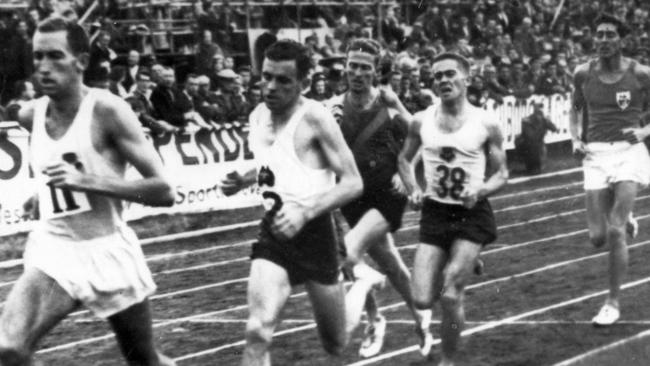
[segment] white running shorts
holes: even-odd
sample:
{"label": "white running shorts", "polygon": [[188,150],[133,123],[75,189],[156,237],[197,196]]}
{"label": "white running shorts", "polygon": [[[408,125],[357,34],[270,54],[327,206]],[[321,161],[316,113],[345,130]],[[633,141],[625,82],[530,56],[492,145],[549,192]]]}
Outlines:
{"label": "white running shorts", "polygon": [[52,278],[74,299],[79,301],[96,315],[102,318],[106,318],[145,300],[149,296],[155,292],[156,287],[135,233],[130,228],[122,228],[112,235],[83,241],[74,241],[35,231],[31,233],[26,246],[24,257],[25,268],[36,268]]}
{"label": "white running shorts", "polygon": [[615,183],[623,181],[633,181],[638,183],[643,186],[647,186],[650,182],[650,156],[644,143],[639,143],[632,145],[627,142],[615,142],[611,143],[595,142],[587,144],[586,155],[583,161],[584,181],[584,186],[585,190],[596,190],[608,188]]}

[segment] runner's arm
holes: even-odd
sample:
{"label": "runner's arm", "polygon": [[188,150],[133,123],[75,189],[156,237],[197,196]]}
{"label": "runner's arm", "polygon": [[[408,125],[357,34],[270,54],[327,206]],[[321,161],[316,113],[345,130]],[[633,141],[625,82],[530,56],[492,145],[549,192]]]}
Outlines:
{"label": "runner's arm", "polygon": [[487,147],[487,164],[490,168],[490,174],[482,186],[478,191],[478,200],[491,196],[505,186],[509,175],[506,160],[506,154],[503,145],[503,134],[499,125],[494,119],[487,123],[488,134]]}
{"label": "runner's arm", "polygon": [[413,158],[421,146],[421,137],[420,133],[421,125],[421,119],[419,114],[416,114],[411,123],[409,124],[406,139],[403,147],[398,157],[398,173],[409,195],[418,187],[416,182],[415,175],[412,163]]}
{"label": "runner's arm", "polygon": [[314,135],[322,151],[330,169],[335,173],[338,179],[334,188],[316,198],[311,206],[307,207],[306,216],[307,220],[311,220],[316,217],[340,207],[361,195],[363,188],[363,183],[352,153],[345,141],[342,133],[334,118],[326,108],[308,111],[305,117],[308,123],[314,131]]}
{"label": "runner's arm", "polygon": [[588,71],[588,64],[583,64],[578,67],[574,73],[574,90],[572,94],[570,113],[570,124],[569,128],[573,143],[574,151],[579,148],[582,149],[583,110],[585,107],[585,101],[582,89],[582,85]]}
{"label": "runner's arm", "polygon": [[143,178],[132,180],[127,180],[119,178],[84,174],[76,181],[71,182],[72,189],[102,194],[124,200],[155,206],[171,206],[174,202],[174,195],[173,190],[164,173],[163,165],[152,144],[146,140],[144,133],[136,116],[127,103],[116,98],[109,98],[97,102],[94,115],[98,118],[98,124],[104,131],[109,144],[113,144],[122,157],[138,171]]}

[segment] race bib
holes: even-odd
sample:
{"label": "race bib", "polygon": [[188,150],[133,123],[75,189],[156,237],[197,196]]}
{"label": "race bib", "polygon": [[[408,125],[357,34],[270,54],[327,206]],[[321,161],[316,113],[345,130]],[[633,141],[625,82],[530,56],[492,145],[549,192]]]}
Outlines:
{"label": "race bib", "polygon": [[52,219],[81,214],[92,210],[86,193],[73,191],[67,189],[55,188],[44,183],[39,191],[39,205],[40,215],[42,219]]}

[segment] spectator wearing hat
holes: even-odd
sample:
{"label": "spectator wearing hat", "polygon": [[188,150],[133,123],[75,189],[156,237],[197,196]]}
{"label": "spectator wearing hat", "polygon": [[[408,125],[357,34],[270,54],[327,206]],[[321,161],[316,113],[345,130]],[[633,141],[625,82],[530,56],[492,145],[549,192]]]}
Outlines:
{"label": "spectator wearing hat", "polygon": [[214,95],[214,101],[218,106],[220,114],[216,122],[221,123],[228,123],[245,119],[248,108],[247,102],[241,92],[241,82],[239,81],[239,77],[232,69],[224,69],[217,74],[219,82],[219,86],[217,91]]}
{"label": "spectator wearing hat", "polygon": [[305,94],[305,97],[319,101],[323,101],[328,99],[332,97],[332,93],[328,90],[327,85],[327,78],[325,74],[321,72],[317,72],[312,77],[310,90]]}
{"label": "spectator wearing hat", "polygon": [[347,91],[347,87],[348,87],[346,78],[344,77],[345,61],[346,60],[345,56],[336,55],[330,57],[321,59],[319,63],[324,69],[323,71],[327,78],[327,89],[334,95],[339,95]]}
{"label": "spectator wearing hat", "polygon": [[522,133],[515,138],[515,150],[518,156],[524,164],[526,173],[533,174],[537,174],[541,172],[546,153],[546,146],[544,140],[545,136],[548,131],[557,132],[557,128],[543,113],[543,103],[539,102],[533,102],[533,113],[522,120]]}
{"label": "spectator wearing hat", "polygon": [[109,33],[105,31],[100,31],[96,41],[91,46],[89,56],[88,65],[84,73],[84,83],[91,85],[100,81],[104,81],[109,71],[104,72],[100,70],[106,62],[110,65],[111,61],[116,58],[116,54],[109,46],[111,39],[111,37]]}

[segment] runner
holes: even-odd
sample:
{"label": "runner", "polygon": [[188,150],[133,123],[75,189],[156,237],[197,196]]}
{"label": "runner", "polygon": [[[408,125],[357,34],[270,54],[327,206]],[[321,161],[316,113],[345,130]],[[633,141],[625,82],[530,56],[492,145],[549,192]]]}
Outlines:
{"label": "runner", "polygon": [[[469,81],[469,61],[456,53],[442,53],[433,60],[434,88],[442,101],[440,105],[431,107],[415,116],[399,160],[400,173],[414,205],[422,208],[420,227],[420,237],[414,260],[413,277],[414,300],[418,309],[431,310],[435,302],[440,301],[442,312],[441,334],[442,344],[441,366],[455,365],[460,335],[464,325],[464,287],[475,268],[481,249],[496,239],[496,226],[493,213],[487,198],[505,185],[508,177],[502,132],[495,117],[483,110],[473,106],[467,101],[466,94]],[[417,185],[410,162],[421,146],[426,186],[424,194]]]}
{"label": "runner", "polygon": [[[129,365],[171,365],[175,363],[156,351],[153,340],[149,297],[156,288],[136,237],[122,219],[122,200],[157,206],[171,206],[174,201],[173,189],[164,176],[162,164],[152,145],[146,140],[138,120],[127,103],[106,91],[86,88],[82,83],[82,75],[87,64],[89,47],[88,37],[82,27],[53,16],[39,24],[33,40],[36,80],[45,96],[22,108],[18,115],[20,123],[32,132],[30,154],[36,183],[40,220],[30,233],[24,256],[24,271],[7,298],[0,322],[0,365],[30,365],[32,355],[43,336],[66,316],[82,304],[98,316],[108,320],[115,333],[121,350]],[[137,180],[124,180],[127,163],[133,165],[144,178]]]}
{"label": "runner", "polygon": [[[597,249],[606,245],[609,252],[608,278],[609,282],[609,294],[599,312],[592,320],[595,326],[606,326],[615,323],[620,316],[619,291],[627,270],[628,256],[626,229],[632,236],[636,234],[636,221],[630,216],[639,187],[648,185],[650,178],[650,158],[642,140],[650,135],[650,127],[640,128],[645,95],[650,91],[650,68],[622,56],[620,42],[629,30],[618,18],[608,14],[602,14],[595,21],[594,43],[598,53],[598,58],[578,67],[574,74],[573,110],[571,116],[571,130],[574,152],[584,158],[583,163],[587,218],[590,240]],[[582,113],[586,112],[587,122],[583,128]]]}
{"label": "runner", "polygon": [[429,353],[433,340],[429,331],[430,311],[419,314],[413,304],[410,274],[394,244],[391,233],[399,229],[407,199],[406,195],[398,192],[392,181],[397,177],[397,157],[402,146],[409,123],[412,117],[399,100],[396,94],[387,87],[379,88],[373,87],[380,47],[378,43],[369,39],[357,39],[349,46],[347,54],[347,76],[350,87],[348,92],[335,97],[328,102],[335,115],[340,115],[339,123],[344,136],[354,155],[364,183],[364,195],[341,208],[342,214],[352,228],[344,237],[348,263],[355,281],[346,296],[347,331],[350,335],[359,324],[364,303],[368,313],[368,322],[359,353],[363,357],[372,357],[381,351],[387,321],[378,311],[372,290],[383,287],[385,277],[364,263],[363,256],[367,253],[387,276],[405,301],[416,323],[416,333],[419,337],[421,350],[425,354]]}
{"label": "runner", "polygon": [[362,190],[362,183],[351,153],[347,147],[334,118],[321,103],[301,97],[302,86],[311,66],[308,49],[295,41],[281,40],[269,47],[266,52],[262,70],[262,85],[265,103],[259,105],[250,116],[250,146],[255,154],[257,167],[243,176],[235,172],[229,174],[223,182],[223,192],[230,195],[257,181],[267,210],[261,225],[258,240],[253,246],[251,268],[248,291],[249,316],[246,328],[246,344],[241,365],[270,365],[269,347],[282,310],[290,295],[292,286],[304,283],[310,298],[324,349],[333,356],[339,356],[346,343],[344,289],[341,282],[336,237],[330,212],[358,196]]}

